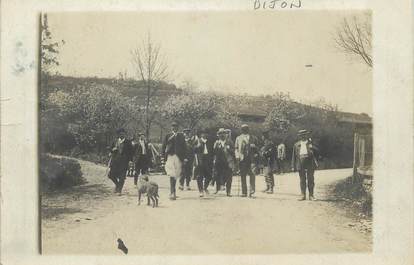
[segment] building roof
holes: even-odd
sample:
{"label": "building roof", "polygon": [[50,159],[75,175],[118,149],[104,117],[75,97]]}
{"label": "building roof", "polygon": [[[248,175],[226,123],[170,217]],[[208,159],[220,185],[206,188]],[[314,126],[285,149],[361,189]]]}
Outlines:
{"label": "building roof", "polygon": [[342,123],[346,123],[363,124],[372,124],[372,118],[368,115],[364,113],[359,114],[346,112],[339,112],[338,115],[338,121]]}

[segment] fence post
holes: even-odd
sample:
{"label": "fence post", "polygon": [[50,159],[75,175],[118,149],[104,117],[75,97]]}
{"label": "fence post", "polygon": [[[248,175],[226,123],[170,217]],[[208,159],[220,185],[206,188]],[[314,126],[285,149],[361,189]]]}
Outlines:
{"label": "fence post", "polygon": [[354,183],[356,181],[357,175],[357,167],[358,145],[358,133],[355,132],[354,135],[354,144],[353,161],[353,169],[352,182]]}

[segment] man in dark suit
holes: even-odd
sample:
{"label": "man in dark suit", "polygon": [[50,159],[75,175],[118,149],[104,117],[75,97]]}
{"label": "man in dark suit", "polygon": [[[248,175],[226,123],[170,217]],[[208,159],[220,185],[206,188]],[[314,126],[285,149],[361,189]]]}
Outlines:
{"label": "man in dark suit", "polygon": [[143,175],[148,173],[148,169],[150,164],[151,155],[150,157],[151,151],[143,133],[139,133],[139,137],[137,142],[135,144],[135,168],[134,181],[134,185],[137,185],[137,182],[139,175]]}
{"label": "man in dark suit", "polygon": [[197,180],[198,188],[200,193],[200,197],[204,197],[204,194],[208,194],[208,185],[210,184],[212,173],[212,162],[213,156],[212,145],[211,145],[206,131],[202,131],[199,139],[198,140],[197,146],[195,149],[198,160],[198,171],[197,169],[198,175]]}
{"label": "man in dark suit", "polygon": [[185,157],[186,153],[186,145],[184,135],[180,132],[178,132],[178,123],[173,122],[171,128],[171,132],[166,135],[163,142],[162,151],[165,163],[165,169],[167,174],[170,178],[170,200],[176,200],[176,186],[177,178],[180,178],[181,175],[183,162],[187,162]]}
{"label": "man in dark suit", "polygon": [[184,160],[182,173],[180,179],[180,184],[179,189],[182,190],[184,189],[184,182],[185,182],[187,190],[190,190],[190,183],[192,176],[193,172],[194,156],[194,150],[196,143],[196,138],[192,133],[192,129],[188,128],[183,130],[184,136],[185,136],[186,148],[186,152],[185,159],[187,160]]}
{"label": "man in dark suit", "polygon": [[226,186],[226,193],[228,197],[230,197],[231,191],[232,180],[234,159],[233,154],[234,156],[234,145],[232,141],[227,138],[227,134],[225,128],[220,128],[217,133],[218,139],[214,144],[213,150],[214,152],[214,164],[216,188],[216,194],[219,191],[221,186],[224,185]]}
{"label": "man in dark suit", "polygon": [[292,171],[297,171],[299,172],[301,192],[302,196],[300,200],[306,200],[306,187],[309,191],[309,200],[314,200],[314,172],[318,165],[317,162],[316,157],[314,153],[317,149],[313,144],[311,139],[307,130],[300,130],[298,133],[299,141],[295,143],[293,147],[292,158]]}
{"label": "man in dark suit", "polygon": [[111,158],[109,165],[110,169],[108,176],[115,184],[115,192],[121,195],[122,190],[125,180],[129,162],[133,160],[133,148],[130,140],[126,139],[126,134],[125,130],[121,128],[117,130],[118,137],[111,146],[111,150],[110,154]]}
{"label": "man in dark suit", "polygon": [[264,131],[263,134],[263,146],[261,149],[261,155],[263,159],[264,166],[263,171],[267,188],[263,192],[271,194],[272,192],[273,194],[274,184],[274,179],[273,170],[276,160],[276,148],[273,142],[270,137],[269,132],[270,131]]}

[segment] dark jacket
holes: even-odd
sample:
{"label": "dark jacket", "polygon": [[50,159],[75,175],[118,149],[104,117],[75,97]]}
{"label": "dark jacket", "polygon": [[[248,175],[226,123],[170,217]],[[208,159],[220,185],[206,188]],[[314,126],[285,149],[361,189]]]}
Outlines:
{"label": "dark jacket", "polygon": [[118,139],[116,139],[111,146],[111,156],[110,169],[109,176],[120,177],[121,175],[125,175],[128,168],[128,165],[129,161],[132,161],[134,152],[132,144],[130,140],[126,139],[121,143],[120,143]]}
{"label": "dark jacket", "polygon": [[185,158],[190,162],[188,163],[193,163],[194,160],[195,150],[198,140],[195,136],[193,136],[185,140],[186,142],[186,153]]}
{"label": "dark jacket", "polygon": [[168,133],[165,137],[163,142],[162,151],[165,161],[166,161],[168,155],[177,155],[182,162],[185,158],[186,154],[186,144],[184,136],[182,133],[178,132],[174,136],[173,133]]}
{"label": "dark jacket", "polygon": [[216,167],[220,167],[224,165],[226,165],[232,169],[234,169],[235,158],[234,157],[234,143],[230,140],[225,139],[227,140],[224,141],[224,146],[222,146],[219,140],[216,140],[216,141],[213,148],[215,165]]}
{"label": "dark jacket", "polygon": [[152,151],[149,146],[147,141],[144,140],[145,154],[143,154],[143,152],[142,147],[138,139],[138,141],[135,143],[134,150],[134,160],[137,165],[142,165],[149,166],[151,159],[151,153]]}
{"label": "dark jacket", "polygon": [[[300,155],[301,141],[299,141],[294,144],[292,153],[292,157],[291,166],[293,170],[297,171],[301,170],[303,165],[302,166]],[[318,150],[310,140],[309,139],[306,145],[307,145],[308,159],[310,159],[311,161],[312,162],[308,165],[312,168],[315,169],[319,166],[318,165],[315,153]]]}
{"label": "dark jacket", "polygon": [[264,165],[265,166],[267,166],[272,167],[276,159],[277,154],[277,150],[274,144],[271,140],[265,138],[263,147],[261,149],[261,155],[263,159]]}
{"label": "dark jacket", "polygon": [[[199,164],[197,165],[210,167],[213,160],[213,145],[212,145],[210,140],[206,140],[208,141],[205,143],[202,142],[200,137],[195,148],[195,154],[197,157],[198,163]],[[204,149],[205,145],[207,148],[208,154],[204,154]]]}

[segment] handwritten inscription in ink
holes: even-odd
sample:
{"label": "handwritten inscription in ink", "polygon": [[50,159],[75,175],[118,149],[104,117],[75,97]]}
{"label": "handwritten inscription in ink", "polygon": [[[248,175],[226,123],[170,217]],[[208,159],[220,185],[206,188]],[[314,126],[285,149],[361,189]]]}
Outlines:
{"label": "handwritten inscription in ink", "polygon": [[300,0],[254,0],[254,8],[255,10],[260,9],[286,9],[301,8],[302,6],[302,1]]}

